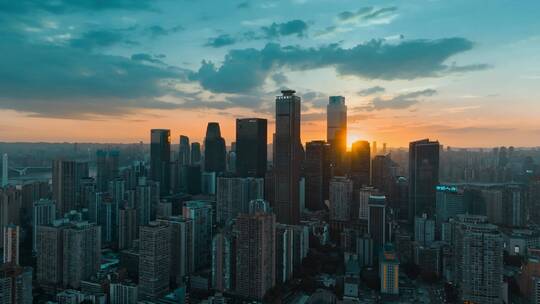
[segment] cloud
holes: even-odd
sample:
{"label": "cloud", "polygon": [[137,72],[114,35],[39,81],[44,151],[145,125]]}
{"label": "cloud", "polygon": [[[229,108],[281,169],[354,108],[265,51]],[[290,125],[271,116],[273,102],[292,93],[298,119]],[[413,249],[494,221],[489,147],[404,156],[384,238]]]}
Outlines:
{"label": "cloud", "polygon": [[248,1],[246,1],[239,3],[237,6],[237,8],[241,9],[245,9],[250,7],[250,5]]}
{"label": "cloud", "polygon": [[139,60],[132,60],[123,57],[92,53],[82,49],[63,45],[52,45],[31,43],[22,39],[10,37],[4,40],[0,47],[0,67],[0,108],[32,113],[41,116],[68,117],[81,117],[91,115],[115,115],[128,112],[135,108],[171,108],[177,105],[157,100],[158,98],[170,94],[182,94],[174,89],[171,83],[182,79],[184,71],[164,66],[147,65]]}
{"label": "cloud", "polygon": [[131,56],[131,60],[135,61],[146,62],[156,64],[165,64],[159,58],[162,56],[153,56],[149,54],[143,53],[136,53],[138,54],[134,54]]}
{"label": "cloud", "polygon": [[184,30],[185,29],[183,26],[179,25],[169,28],[165,28],[159,25],[156,25],[146,28],[146,30],[152,38],[157,38],[162,36],[166,36],[170,34],[176,33]]}
{"label": "cloud", "polygon": [[121,43],[130,44],[134,44],[136,43],[130,40],[125,37],[125,33],[121,30],[93,30],[82,33],[80,37],[69,40],[70,46],[83,49],[92,49],[100,47],[109,47],[113,45]]}
{"label": "cloud", "polygon": [[52,1],[46,0],[19,0],[15,1],[0,1],[0,11],[11,13],[26,13],[26,12],[39,10],[57,14],[61,14],[69,12],[84,10],[91,10],[98,11],[118,9],[125,10],[129,10],[148,9],[152,1],[148,0],[113,0],[101,1],[79,0],[56,0]]}
{"label": "cloud", "polygon": [[360,25],[365,24],[387,23],[388,19],[393,19],[396,15],[397,7],[386,7],[380,8],[368,7],[364,7],[354,12],[349,11],[345,11],[337,15],[340,23],[355,23]]}
{"label": "cloud", "polygon": [[372,86],[374,87],[367,88],[362,90],[357,93],[360,96],[368,96],[376,94],[385,92],[385,88],[384,88],[380,86]]}
{"label": "cloud", "polygon": [[217,48],[230,45],[236,43],[236,39],[227,34],[223,34],[216,37],[210,38],[209,38],[205,46],[209,46],[212,47]]}
{"label": "cloud", "polygon": [[495,127],[496,126],[490,127],[480,127],[470,126],[472,127],[451,128],[453,127],[443,128],[439,129],[438,131],[444,133],[469,134],[472,133],[486,133],[513,132],[517,130],[515,128]]}
{"label": "cloud", "polygon": [[372,40],[347,49],[341,47],[337,44],[311,48],[304,48],[300,46],[284,46],[274,43],[268,43],[264,48],[259,50],[253,48],[230,50],[219,67],[211,61],[203,61],[198,71],[191,73],[189,78],[194,81],[199,81],[204,88],[213,92],[226,93],[242,93],[254,91],[263,86],[268,77],[281,68],[299,71],[331,67],[335,69],[338,75],[344,75],[355,76],[367,79],[398,80],[410,80],[418,78],[443,76],[456,71],[444,62],[452,56],[469,50],[473,48],[473,43],[465,38],[456,37],[432,40],[406,40],[391,44],[381,40]]}
{"label": "cloud", "polygon": [[285,84],[289,81],[286,75],[280,72],[279,72],[272,75],[272,79],[276,84],[276,85],[280,86]]}
{"label": "cloud", "polygon": [[411,92],[397,95],[389,99],[384,99],[380,97],[377,97],[372,100],[369,106],[363,109],[370,110],[398,109],[405,109],[410,107],[418,103],[422,97],[429,97],[434,95],[438,92],[432,89],[426,89],[424,90]]}
{"label": "cloud", "polygon": [[307,34],[308,27],[307,23],[301,20],[297,19],[293,20],[283,23],[273,23],[269,26],[260,28],[267,39],[275,39],[283,36],[287,36],[294,35],[298,37],[305,37]]}

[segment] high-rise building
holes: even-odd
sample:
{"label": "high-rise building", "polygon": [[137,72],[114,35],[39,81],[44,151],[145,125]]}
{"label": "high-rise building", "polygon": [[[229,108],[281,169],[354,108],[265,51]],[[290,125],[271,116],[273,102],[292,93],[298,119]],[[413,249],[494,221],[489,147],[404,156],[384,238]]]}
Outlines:
{"label": "high-rise building", "polygon": [[196,142],[193,142],[191,145],[191,164],[194,165],[200,165],[201,161],[201,148],[200,143]]}
{"label": "high-rise building", "polygon": [[111,304],[138,304],[138,287],[136,284],[127,282],[119,282],[117,283],[111,283],[109,291],[110,301]]}
{"label": "high-rise building", "polygon": [[225,140],[221,135],[219,123],[215,122],[209,122],[207,126],[206,135],[204,142],[204,171],[209,172],[225,172],[226,166],[226,153]]}
{"label": "high-rise building", "polygon": [[120,250],[132,248],[134,239],[137,239],[138,228],[137,219],[137,209],[127,207],[119,209],[118,224],[118,249]]}
{"label": "high-rise building", "polygon": [[194,257],[194,270],[197,271],[210,266],[212,258],[211,254],[212,242],[212,228],[213,224],[212,219],[212,208],[208,201],[189,201],[184,204],[182,215],[185,217],[191,219],[193,222],[193,237]]}
{"label": "high-rise building", "polygon": [[89,175],[88,163],[62,160],[54,160],[52,167],[52,176],[53,198],[57,205],[56,210],[59,216],[62,216],[72,210],[77,210],[79,206],[77,206],[77,192],[79,185],[81,179]]}
{"label": "high-rise building", "polygon": [[234,235],[231,231],[222,231],[214,236],[212,243],[212,288],[220,292],[229,292],[234,291],[236,278],[236,241]]}
{"label": "high-rise building", "polygon": [[355,189],[359,189],[363,186],[367,186],[370,185],[371,156],[370,155],[370,146],[368,141],[357,141],[352,144],[351,156],[350,157],[351,161],[350,170],[351,179],[353,180]]}
{"label": "high-rise building", "polygon": [[24,267],[24,268],[14,264],[4,264],[0,266],[0,303],[13,304],[33,304],[32,287],[32,268],[28,267]]}
{"label": "high-rise building", "polygon": [[37,235],[38,227],[44,225],[51,225],[56,218],[56,206],[54,201],[46,199],[40,199],[34,203],[32,221],[32,247],[34,252],[37,252]]}
{"label": "high-rise building", "polygon": [[2,181],[1,186],[4,187],[8,185],[8,175],[9,169],[8,154],[6,153],[4,153],[2,159]]}
{"label": "high-rise building", "polygon": [[243,214],[239,215],[235,224],[238,239],[237,246],[237,259],[236,290],[239,295],[252,299],[262,300],[267,291],[275,285],[276,278],[275,273],[275,215],[271,213],[256,212],[252,214]]}
{"label": "high-rise building", "polygon": [[179,144],[179,149],[178,160],[181,166],[182,165],[187,165],[191,164],[191,153],[189,140],[188,136],[180,135]]}
{"label": "high-rise building", "polygon": [[312,210],[321,210],[325,208],[325,202],[323,202],[329,198],[329,182],[331,173],[330,162],[330,151],[331,146],[323,141],[311,141],[306,144],[306,155],[304,163],[305,187],[305,194],[306,208]]}
{"label": "high-rise building", "polygon": [[[341,96],[330,96],[328,105],[327,106],[327,142],[330,144],[332,153],[331,160],[334,166],[341,170],[342,162],[347,150],[347,107],[345,104],[345,98]],[[338,170],[339,173],[344,173]]]}
{"label": "high-rise building", "polygon": [[275,235],[276,247],[275,251],[276,257],[276,283],[284,283],[293,277],[294,271],[299,268],[303,260],[307,255],[309,248],[309,230],[308,226],[296,225],[276,224],[276,237]]}
{"label": "high-rise building", "polygon": [[170,238],[171,262],[170,269],[171,267],[170,275],[173,281],[179,286],[184,285],[184,281],[187,276],[195,271],[194,259],[195,259],[195,248],[194,243],[195,239],[193,227],[193,220],[180,216],[173,216],[166,218],[156,220],[165,223],[170,228]]}
{"label": "high-rise building", "polygon": [[98,150],[96,152],[96,183],[97,191],[103,192],[108,190],[108,182],[119,176],[119,151],[114,150],[110,151]]}
{"label": "high-rise building", "polygon": [[248,212],[249,202],[252,200],[264,198],[264,179],[260,178],[246,177],[248,178],[236,177],[219,177],[217,183],[216,210],[216,219],[219,224],[227,224],[232,220],[240,213],[244,213]]}
{"label": "high-rise building", "polygon": [[379,261],[379,272],[381,292],[383,294],[388,294],[395,295],[399,294],[399,261],[395,251],[394,246],[390,243],[386,243],[383,248],[380,254]]}
{"label": "high-rise building", "polygon": [[99,203],[98,211],[98,219],[97,223],[101,226],[101,230],[102,234],[101,239],[104,245],[111,246],[116,245],[118,236],[118,228],[119,210],[118,205],[109,195],[104,195]]}
{"label": "high-rise building", "polygon": [[476,216],[461,215],[456,222],[454,249],[455,254],[456,278],[461,290],[461,298],[463,302],[492,304],[493,303],[501,303],[501,292],[503,284],[503,239],[496,225],[485,223],[486,217]]}
{"label": "high-rise building", "polygon": [[267,120],[259,118],[236,119],[236,171],[239,176],[244,177],[264,177],[267,165]]}
{"label": "high-rise building", "polygon": [[294,90],[283,90],[281,96],[276,96],[276,130],[274,140],[274,155],[273,159],[274,167],[274,176],[275,180],[274,187],[274,209],[277,221],[286,224],[297,224],[300,219],[299,192],[300,168],[303,151],[300,138],[301,133],[300,126],[300,120],[301,110],[300,105],[301,101],[300,97],[296,96]]}
{"label": "high-rise building", "polygon": [[170,130],[164,129],[152,129],[151,132],[150,159],[151,157],[150,178],[154,181],[159,182],[160,191],[160,195],[168,195],[170,190],[170,157],[171,151],[170,147],[171,143],[170,136]]}
{"label": "high-rise building", "polygon": [[351,220],[351,212],[353,200],[353,182],[349,179],[345,177],[333,177],[330,182],[330,196],[329,201],[330,217],[330,221],[334,221],[345,222]]}
{"label": "high-rise building", "polygon": [[412,223],[415,216],[422,216],[424,213],[431,217],[435,214],[436,188],[439,182],[439,154],[440,146],[438,141],[432,141],[425,139],[409,143],[409,222]]}
{"label": "high-rise building", "polygon": [[419,244],[423,246],[427,246],[431,244],[431,243],[435,241],[435,222],[432,218],[428,218],[427,214],[423,214],[422,216],[416,216],[414,224],[414,231],[415,241]]}
{"label": "high-rise building", "polygon": [[101,232],[100,227],[88,222],[72,221],[64,219],[54,221],[53,224],[38,226],[37,239],[37,280],[41,285],[50,287],[61,286],[66,287],[79,288],[81,281],[88,279],[97,273],[101,264]]}
{"label": "high-rise building", "polygon": [[368,211],[368,232],[373,240],[374,256],[377,256],[380,251],[382,247],[386,242],[386,235],[387,231],[386,222],[386,197],[382,195],[372,195],[369,200]]}
{"label": "high-rise building", "polygon": [[378,190],[373,187],[363,187],[359,189],[358,194],[358,208],[359,206],[358,214],[358,218],[364,220],[368,220],[369,214],[369,201],[371,196],[377,194]]}
{"label": "high-rise building", "polygon": [[445,222],[459,214],[464,214],[466,210],[465,209],[465,205],[464,194],[463,190],[458,188],[454,186],[438,185],[436,188],[436,220],[437,228],[440,230],[442,223]]}
{"label": "high-rise building", "polygon": [[139,294],[140,298],[148,300],[155,300],[165,295],[169,290],[170,268],[170,257],[171,253],[170,246],[170,231],[168,225],[162,222],[151,221],[146,225],[140,227],[139,236],[140,240],[139,253]]}
{"label": "high-rise building", "polygon": [[392,189],[392,184],[395,180],[395,173],[393,169],[398,166],[392,160],[389,155],[377,155],[372,159],[371,174],[371,183],[374,187],[378,189],[384,193],[389,193]]}
{"label": "high-rise building", "polygon": [[9,263],[19,265],[19,245],[20,231],[20,227],[16,225],[11,224],[3,227],[4,240],[3,241],[3,263]]}

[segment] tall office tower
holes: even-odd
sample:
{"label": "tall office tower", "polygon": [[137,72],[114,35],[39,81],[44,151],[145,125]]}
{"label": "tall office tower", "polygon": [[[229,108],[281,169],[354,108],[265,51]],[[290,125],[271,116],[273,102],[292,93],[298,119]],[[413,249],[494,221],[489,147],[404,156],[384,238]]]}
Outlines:
{"label": "tall office tower", "polygon": [[32,287],[32,267],[22,267],[12,264],[5,264],[0,266],[0,303],[13,304],[33,304]]}
{"label": "tall office tower", "polygon": [[19,245],[20,231],[19,226],[11,224],[3,227],[4,240],[3,241],[3,263],[9,263],[19,265]]}
{"label": "tall office tower", "polygon": [[328,105],[327,106],[327,142],[330,144],[332,153],[331,157],[331,161],[338,174],[343,174],[342,168],[343,162],[347,149],[347,107],[345,104],[345,98],[341,96],[330,96]]}
{"label": "tall office tower", "polygon": [[249,202],[252,200],[264,198],[264,179],[260,178],[246,177],[248,178],[234,177],[219,177],[217,181],[216,212],[216,219],[219,224],[227,224],[235,218],[240,213],[244,213],[248,212]]}
{"label": "tall office tower", "polygon": [[7,153],[4,153],[2,159],[2,182],[1,186],[4,187],[8,185],[8,174],[9,170],[8,155]]}
{"label": "tall office tower", "polygon": [[193,220],[180,216],[173,216],[156,221],[165,223],[170,228],[170,238],[171,262],[170,269],[171,267],[170,275],[173,281],[179,286],[184,285],[186,277],[191,273],[193,273],[195,268],[194,265],[195,251],[194,242],[195,240],[193,226]]}
{"label": "tall office tower", "polygon": [[155,210],[159,202],[160,185],[153,181],[147,180],[143,177],[139,179],[139,183],[136,189],[136,208],[138,213],[137,217],[137,221],[138,225],[147,225],[151,221],[155,219]]}
{"label": "tall office tower", "polygon": [[55,202],[51,200],[45,199],[40,199],[34,203],[32,219],[32,248],[34,253],[38,252],[37,251],[37,235],[38,227],[44,225],[51,225],[56,218],[56,209]]}
{"label": "tall office tower", "polygon": [[370,153],[374,156],[378,154],[377,143],[378,142],[374,141],[372,143],[372,153]]}
{"label": "tall office tower", "polygon": [[102,197],[102,199],[99,203],[98,211],[98,219],[97,223],[101,226],[101,231],[102,233],[101,238],[103,245],[109,247],[113,247],[117,244],[118,232],[118,220],[119,210],[118,205],[111,197],[107,195]]}
{"label": "tall office tower", "polygon": [[60,217],[72,210],[76,210],[78,208],[77,203],[77,192],[81,179],[89,176],[88,163],[62,160],[54,160],[52,167],[52,177],[53,199],[57,205],[56,211]]}
{"label": "tall office tower", "polygon": [[459,214],[464,214],[466,210],[465,207],[465,202],[464,191],[453,186],[440,185],[436,187],[436,220],[437,228],[440,230],[442,223],[445,222]]}
{"label": "tall office tower", "polygon": [[204,171],[209,172],[225,172],[226,164],[225,157],[226,159],[226,153],[225,140],[221,136],[220,127],[217,122],[209,122],[207,127],[205,140],[204,141]]}
{"label": "tall office tower", "polygon": [[196,142],[193,142],[191,145],[191,164],[194,165],[199,165],[201,162],[201,147],[200,143]]}
{"label": "tall office tower", "polygon": [[187,193],[193,195],[200,194],[202,189],[201,181],[202,177],[201,166],[199,165],[191,165],[187,167],[186,177],[187,175],[187,184],[186,189]]}
{"label": "tall office tower", "polygon": [[306,208],[312,210],[320,210],[325,209],[325,205],[324,201],[329,198],[329,182],[331,173],[330,162],[331,146],[323,141],[311,141],[306,144],[306,155],[304,163],[305,187],[305,194]]}
{"label": "tall office tower", "polygon": [[273,159],[274,167],[274,176],[275,180],[274,187],[274,209],[277,221],[286,224],[299,224],[300,216],[299,196],[300,168],[303,151],[300,138],[301,132],[300,128],[301,102],[300,97],[296,96],[294,90],[283,90],[281,96],[276,96],[276,131],[274,137],[274,155]]}
{"label": "tall office tower", "polygon": [[371,196],[377,194],[378,192],[377,188],[371,187],[363,187],[359,189],[358,194],[358,208],[359,206],[358,214],[358,218],[364,220],[368,220],[369,214],[369,201]]}
{"label": "tall office tower", "polygon": [[22,194],[22,209],[21,209],[24,222],[30,222],[32,216],[33,204],[41,199],[45,199],[50,197],[49,181],[33,181],[23,184],[21,190]]}
{"label": "tall office tower", "polygon": [[422,216],[416,216],[414,224],[414,233],[415,241],[419,244],[423,246],[428,246],[435,241],[435,220],[428,218],[427,214],[423,214]]}
{"label": "tall office tower", "polygon": [[82,280],[87,280],[96,275],[100,268],[101,264],[101,227],[87,222],[73,222],[62,230],[63,255],[62,259],[63,263],[62,269],[63,287],[79,288]]}
{"label": "tall office tower", "polygon": [[214,236],[212,243],[212,288],[220,292],[229,292],[234,291],[236,276],[236,250],[235,246],[236,244],[234,234],[230,231],[222,231]]}
{"label": "tall office tower", "polygon": [[370,146],[368,141],[357,141],[352,144],[351,156],[350,175],[354,183],[355,190],[360,189],[362,186],[366,186],[370,185],[371,157],[370,156]]}
{"label": "tall office tower", "polygon": [[116,283],[111,283],[109,288],[110,304],[138,304],[138,287],[135,283],[121,282]]}
{"label": "tall office tower", "polygon": [[267,160],[267,120],[259,118],[236,119],[236,171],[239,176],[244,177],[264,177],[266,172]]}
{"label": "tall office tower", "polygon": [[387,231],[386,222],[386,196],[378,196],[372,195],[369,200],[368,211],[368,232],[373,240],[374,251],[374,255],[377,256],[380,251],[382,247],[386,242],[386,235]]}
{"label": "tall office tower", "polygon": [[413,223],[415,216],[420,216],[425,213],[429,216],[433,216],[435,212],[436,188],[439,182],[439,154],[440,146],[438,141],[429,141],[429,139],[425,139],[409,143],[409,222]]}
{"label": "tall office tower", "polygon": [[0,248],[3,248],[4,242],[4,236],[2,228],[10,224],[20,225],[20,213],[22,202],[21,195],[21,191],[14,186],[8,185],[9,186],[0,189]]}
{"label": "tall office tower", "polygon": [[501,303],[501,291],[503,287],[503,239],[496,225],[485,223],[485,217],[473,216],[458,216],[457,226],[455,230],[455,266],[457,267],[456,278],[462,292],[461,297],[463,302],[478,303]]}
{"label": "tall office tower", "polygon": [[[540,223],[540,179],[539,179],[529,182],[529,201],[531,206],[530,207],[530,219],[534,224],[539,225]],[[540,293],[539,296],[540,298]]]}
{"label": "tall office tower", "polygon": [[267,291],[275,285],[276,278],[275,273],[275,223],[276,219],[273,213],[256,212],[251,214],[241,214],[237,219],[235,226],[238,239],[237,246],[237,255],[236,292],[242,296],[258,300],[262,300]]}
{"label": "tall office tower", "polygon": [[164,129],[151,129],[151,142],[150,151],[151,163],[150,178],[154,181],[159,182],[160,191],[160,195],[164,196],[169,194],[170,188],[170,155],[171,151],[170,146],[171,143],[170,138],[170,130]]}
{"label": "tall office tower", "polygon": [[187,165],[191,164],[191,153],[189,140],[188,136],[180,135],[179,144],[179,151],[178,160],[181,166],[182,165]]}
{"label": "tall office tower", "polygon": [[372,159],[371,174],[371,184],[382,192],[385,193],[390,193],[392,190],[392,183],[395,181],[394,177],[395,173],[393,169],[398,166],[391,160],[390,155],[377,155]]}
{"label": "tall office tower", "polygon": [[139,254],[139,294],[142,299],[149,300],[155,300],[165,295],[169,290],[170,266],[170,258],[171,254],[170,245],[170,229],[166,223],[153,221],[145,225],[140,227],[139,235],[140,239]]}
{"label": "tall office tower", "polygon": [[351,220],[351,211],[353,200],[353,182],[349,179],[345,177],[333,177],[330,182],[330,196],[329,200],[330,208],[330,221],[336,221],[343,222]]}
{"label": "tall office tower", "polygon": [[54,287],[62,284],[63,264],[63,252],[62,221],[58,220],[49,225],[42,225],[37,227],[37,234],[36,238],[37,250],[37,270],[36,279],[39,285],[43,287]]}
{"label": "tall office tower", "polygon": [[97,190],[102,192],[107,191],[109,181],[110,181],[119,176],[119,151],[115,150],[107,151],[101,150],[97,150],[96,153],[97,168],[96,175],[96,184]]}
{"label": "tall office tower", "polygon": [[300,267],[303,259],[306,257],[309,250],[309,230],[308,226],[296,225],[276,224],[276,266],[276,283],[283,283],[292,278],[294,271]]}
{"label": "tall office tower", "polygon": [[127,207],[119,209],[118,224],[118,249],[120,250],[132,248],[134,239],[137,239],[138,226],[137,221],[137,209]]}
{"label": "tall office tower", "polygon": [[386,243],[383,248],[380,254],[379,261],[379,272],[381,292],[383,294],[399,295],[399,261],[395,251],[394,246],[390,243]]}
{"label": "tall office tower", "polygon": [[505,216],[505,224],[510,226],[517,227],[524,227],[526,219],[525,194],[524,190],[520,186],[516,185],[509,185],[504,188],[503,194],[503,209],[502,211]]}
{"label": "tall office tower", "polygon": [[210,266],[212,257],[211,255],[212,241],[212,208],[209,202],[201,201],[189,201],[184,204],[182,215],[185,217],[191,219],[193,222],[193,232],[194,240],[193,244],[194,248],[194,261],[195,271],[197,271]]}
{"label": "tall office tower", "polygon": [[237,167],[236,169],[237,160],[236,143],[232,141],[231,145],[231,149],[227,152],[226,157],[226,172],[230,174],[237,174]]}

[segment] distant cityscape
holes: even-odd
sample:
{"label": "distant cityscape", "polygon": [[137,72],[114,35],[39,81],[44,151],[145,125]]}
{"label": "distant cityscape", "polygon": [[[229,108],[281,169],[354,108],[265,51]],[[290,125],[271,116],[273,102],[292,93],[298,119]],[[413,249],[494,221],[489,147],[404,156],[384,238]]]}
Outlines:
{"label": "distant cityscape", "polygon": [[335,303],[540,303],[540,147],[452,148],[434,139],[418,139],[405,148],[390,147],[385,143],[359,140],[347,146],[347,104],[344,96],[330,96],[326,108],[326,139],[302,143],[301,97],[293,90],[283,90],[275,100],[275,130],[270,130],[267,118],[236,118],[236,140],[226,144],[218,122],[208,122],[204,142],[191,142],[188,133],[172,139],[170,129],[149,129],[149,144],[33,143],[0,143],[1,165],[0,212],[1,235],[0,304],[57,303],[61,304],[212,303],[277,303],[298,304]]}

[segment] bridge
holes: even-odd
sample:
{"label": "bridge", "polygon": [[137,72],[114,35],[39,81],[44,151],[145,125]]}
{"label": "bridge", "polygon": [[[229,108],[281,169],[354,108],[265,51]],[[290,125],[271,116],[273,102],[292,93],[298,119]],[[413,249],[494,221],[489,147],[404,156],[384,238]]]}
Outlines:
{"label": "bridge", "polygon": [[47,167],[29,166],[31,167],[9,167],[9,170],[17,172],[19,175],[20,176],[25,176],[28,172],[29,171],[47,172],[52,170],[52,168],[51,166]]}

